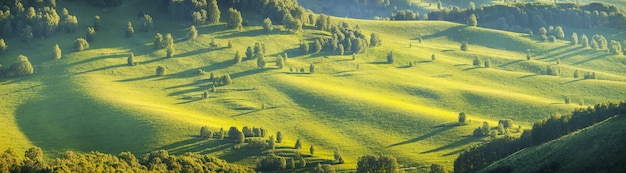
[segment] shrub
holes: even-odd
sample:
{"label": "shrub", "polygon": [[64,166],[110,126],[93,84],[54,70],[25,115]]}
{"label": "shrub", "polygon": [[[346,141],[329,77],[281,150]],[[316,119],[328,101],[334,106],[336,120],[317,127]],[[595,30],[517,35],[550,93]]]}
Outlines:
{"label": "shrub", "polygon": [[30,75],[34,73],[34,69],[32,65],[26,56],[22,55],[18,55],[16,63],[12,64],[10,68],[9,66],[9,72],[12,73],[13,73],[18,76],[23,76]]}
{"label": "shrub", "polygon": [[552,43],[556,42],[557,38],[554,36],[552,35],[548,37],[548,41],[550,42],[554,42]]}
{"label": "shrub", "polygon": [[433,163],[430,167],[430,173],[445,173],[447,172],[444,167],[445,166],[435,163]]}
{"label": "shrub", "polygon": [[484,62],[484,67],[486,68],[490,68],[491,66],[491,62],[489,58]]}
{"label": "shrub", "polygon": [[89,44],[88,41],[82,38],[79,38],[74,41],[74,47],[75,51],[81,51],[89,48]]}
{"label": "shrub", "polygon": [[581,39],[581,44],[582,42],[581,46],[584,48],[588,48],[589,47],[589,43],[588,38],[585,34],[582,34]]}
{"label": "shrub", "polygon": [[313,48],[313,52],[316,53],[320,53],[322,51],[323,47],[319,39],[317,39],[314,41]]}
{"label": "shrub", "polygon": [[165,36],[165,42],[163,46],[167,48],[168,47],[170,47],[174,45],[174,40],[172,35],[170,34],[172,33],[167,33]]}
{"label": "shrub", "polygon": [[302,157],[299,157],[298,164],[295,166],[298,168],[305,168],[307,163],[306,164],[306,160]]}
{"label": "shrub", "polygon": [[381,40],[379,35],[375,33],[372,33],[371,35],[370,42],[370,46],[372,47],[376,47],[381,45],[382,44],[382,40]]}
{"label": "shrub", "polygon": [[570,104],[571,100],[570,97],[566,96],[564,99],[564,103],[566,104]]}
{"label": "shrub", "polygon": [[218,23],[220,20],[220,13],[221,13],[218,7],[217,1],[215,0],[209,0],[207,10],[207,17],[208,15],[207,21],[210,23]]}
{"label": "shrub", "polygon": [[213,134],[207,126],[202,126],[204,127],[201,127],[200,133],[200,137],[203,138],[209,138],[213,137]]}
{"label": "shrub", "polygon": [[263,20],[263,24],[265,25],[263,25],[265,32],[270,33],[273,29],[272,22],[270,18],[268,18],[270,17],[266,18]]}
{"label": "shrub", "polygon": [[162,34],[158,33],[156,33],[153,45],[154,45],[154,48],[157,49],[164,47],[164,42]]}
{"label": "shrub", "polygon": [[53,55],[53,59],[57,60],[61,58],[62,56],[62,52],[58,44],[55,44],[55,46],[53,46],[53,50],[52,51]]}
{"label": "shrub", "polygon": [[576,32],[573,32],[571,37],[571,41],[570,44],[574,46],[578,44],[578,36]]}
{"label": "shrub", "polygon": [[279,130],[276,135],[276,142],[278,143],[282,143],[283,139],[282,134]]}
{"label": "shrub", "polygon": [[266,62],[264,59],[264,56],[262,55],[258,57],[257,60],[257,66],[260,70],[261,69],[265,68]]}
{"label": "shrub", "polygon": [[473,66],[480,67],[482,64],[482,60],[480,58],[476,57],[475,58],[473,61]]}
{"label": "shrub", "polygon": [[275,63],[276,61],[276,64],[277,68],[282,69],[284,68],[284,58],[279,55],[278,54],[278,58],[277,56]]}
{"label": "shrub", "polygon": [[431,60],[434,61],[436,60],[436,58],[435,54],[432,54],[431,56]]}
{"label": "shrub", "polygon": [[275,136],[269,136],[268,143],[268,148],[272,150],[274,150],[276,145],[276,141],[274,137]]}
{"label": "shrub", "polygon": [[242,58],[239,52],[240,51],[236,51],[234,58],[234,62],[236,63],[240,63],[242,60]]}
{"label": "shrub", "polygon": [[337,164],[343,164],[344,162],[344,160],[343,160],[340,152],[338,148],[336,148],[334,152],[334,160],[333,162]]}
{"label": "shrub", "polygon": [[557,26],[555,29],[555,37],[559,39],[564,39],[565,37],[565,32],[564,32],[562,27],[561,26]]}
{"label": "shrub", "polygon": [[156,68],[156,72],[155,72],[157,76],[162,76],[166,74],[166,68],[163,66],[159,66]]}
{"label": "shrub", "polygon": [[575,78],[579,78],[580,77],[580,73],[578,69],[577,68],[574,72],[573,77]]}
{"label": "shrub", "polygon": [[343,56],[345,52],[343,44],[339,44],[338,47],[337,51],[339,55]]}
{"label": "shrub", "polygon": [[370,155],[367,155],[360,157],[357,163],[357,172],[381,172],[394,173],[398,172],[399,166],[397,162],[396,158],[390,155],[382,155],[378,156]]}
{"label": "shrub", "polygon": [[298,149],[298,150],[302,148],[302,144],[300,139],[298,138],[296,141],[295,146],[294,144],[294,149]]}

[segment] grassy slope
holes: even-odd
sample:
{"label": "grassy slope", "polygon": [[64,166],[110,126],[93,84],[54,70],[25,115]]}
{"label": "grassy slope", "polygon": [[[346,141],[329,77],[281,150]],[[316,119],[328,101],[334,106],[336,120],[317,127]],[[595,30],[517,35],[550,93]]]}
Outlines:
{"label": "grassy slope", "polygon": [[[166,16],[154,15],[156,29],[150,33],[139,32],[139,19],[132,18],[138,32],[133,38],[124,39],[122,29],[127,21],[116,20],[121,15],[133,16],[143,6],[132,1],[118,8],[104,10],[91,7],[79,10],[82,5],[59,2],[59,7],[66,7],[80,19],[80,28],[87,27],[93,15],[101,15],[105,25],[87,51],[71,52],[72,39],[85,33],[63,34],[36,43],[37,47],[27,47],[18,41],[9,42],[12,50],[0,60],[5,65],[20,53],[27,55],[38,68],[38,73],[29,77],[1,80],[2,100],[1,115],[2,147],[13,147],[21,150],[33,145],[41,146],[48,153],[56,154],[65,150],[87,151],[96,150],[112,153],[128,150],[138,154],[155,149],[165,149],[179,153],[190,151],[213,154],[238,163],[252,165],[256,158],[242,152],[232,151],[232,147],[219,141],[204,141],[193,138],[201,126],[207,125],[215,129],[246,125],[267,128],[271,133],[282,131],[287,141],[280,146],[292,146],[296,138],[302,138],[307,149],[313,143],[316,147],[316,157],[331,158],[334,147],[340,148],[347,163],[337,169],[353,169],[359,156],[369,153],[387,153],[396,155],[404,166],[417,166],[420,170],[435,162],[444,164],[449,170],[456,155],[466,147],[484,140],[467,136],[484,120],[495,126],[498,119],[509,118],[526,127],[551,112],[566,112],[580,106],[561,104],[564,96],[571,96],[575,102],[584,97],[586,104],[625,99],[626,75],[624,58],[566,46],[565,42],[556,44],[540,43],[519,34],[479,28],[471,28],[447,22],[394,22],[341,19],[360,26],[365,33],[377,32],[383,37],[383,46],[371,49],[352,62],[350,56],[340,56],[298,55],[298,40],[328,33],[310,30],[298,35],[277,31],[267,35],[254,22],[242,32],[225,31],[222,24],[200,26],[200,37],[195,41],[182,40],[190,23],[170,20]],[[232,65],[231,61],[235,51],[244,52],[245,48],[255,42],[266,42],[269,62],[267,70],[257,70],[254,60]],[[564,77],[536,75],[555,60],[560,55],[565,74],[572,74],[574,68],[595,70],[603,80],[587,81]],[[212,94],[209,99],[199,100],[200,93],[209,87],[208,75],[197,75],[198,68],[219,75],[230,73],[234,83]],[[171,32],[177,40],[177,57],[166,59],[164,50],[153,50],[151,43],[155,32]],[[273,69],[273,57],[286,51],[290,56],[286,70]],[[470,64],[474,57],[492,57],[493,69],[474,68]],[[50,48],[58,42],[64,51],[63,60],[49,61]],[[306,68],[312,63],[316,65],[316,73],[311,75],[288,73],[289,67]],[[459,111],[465,111],[471,119],[470,125],[459,127],[453,126]],[[228,40],[233,41],[233,48],[206,49],[212,37],[224,48]],[[530,47],[538,50],[537,60],[524,61],[524,51]],[[134,52],[140,65],[131,67],[125,65],[127,53]],[[393,50],[398,59],[394,65],[381,63],[388,52]],[[168,76],[153,77],[157,65],[167,65]],[[468,40],[472,45],[469,52],[458,51],[459,41]],[[411,61],[418,62],[413,68],[403,67]],[[429,62],[431,54],[436,54],[438,60]],[[262,103],[271,109],[260,110]],[[256,88],[244,91],[224,90]],[[416,43],[419,37],[424,38],[423,43]]]}
{"label": "grassy slope", "polygon": [[511,172],[542,172],[546,171],[555,172],[621,172],[626,168],[622,162],[626,159],[623,154],[625,146],[623,137],[626,132],[624,125],[626,125],[626,119],[623,115],[608,120],[593,126],[544,144],[538,146],[525,149],[514,154],[493,164],[481,171],[486,172],[494,171],[508,167]]}

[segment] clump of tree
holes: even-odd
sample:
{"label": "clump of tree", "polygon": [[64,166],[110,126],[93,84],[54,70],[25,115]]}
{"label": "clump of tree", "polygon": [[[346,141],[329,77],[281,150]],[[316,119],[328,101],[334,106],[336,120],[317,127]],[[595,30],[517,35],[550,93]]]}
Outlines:
{"label": "clump of tree", "polygon": [[286,169],[287,166],[286,159],[283,157],[278,156],[272,153],[264,157],[260,160],[259,161],[257,165],[256,170],[261,171],[265,171],[282,170]]}
{"label": "clump of tree", "polygon": [[370,37],[370,46],[372,47],[376,47],[382,45],[382,41],[379,35],[375,33],[372,33]]}
{"label": "clump of tree", "polygon": [[549,75],[556,76],[560,76],[561,74],[561,68],[559,66],[555,65],[548,65],[546,68],[546,74]]}
{"label": "clump of tree", "polygon": [[611,54],[618,55],[623,55],[623,51],[621,43],[619,41],[611,40],[610,43],[609,47],[609,51]]}
{"label": "clump of tree", "polygon": [[391,14],[390,20],[398,21],[405,20],[418,20],[420,19],[420,15],[418,11],[406,10],[397,10],[396,12]]}
{"label": "clump of tree", "polygon": [[62,56],[62,51],[57,43],[56,45],[55,43],[55,47],[54,45],[52,51],[53,55],[54,56],[52,56],[54,60],[57,60],[61,58]]}
{"label": "clump of tree", "polygon": [[88,41],[83,38],[79,38],[74,41],[74,50],[77,51],[82,51],[89,48],[90,47]]}
{"label": "clump of tree", "polygon": [[484,121],[481,127],[479,127],[473,131],[473,135],[477,137],[482,136],[488,136],[490,132],[490,128],[489,123],[485,121],[485,123]]}
{"label": "clump of tree", "polygon": [[343,157],[342,159],[341,152],[340,153],[339,148],[336,148],[334,151],[333,157],[334,159],[333,163],[339,164],[343,164],[344,162]]}
{"label": "clump of tree", "polygon": [[315,73],[315,65],[314,64],[310,64],[309,69],[309,73],[311,74]]}
{"label": "clump of tree", "polygon": [[22,55],[19,55],[16,62],[11,65],[5,72],[5,76],[11,77],[18,76],[23,76],[30,75],[34,73],[34,69],[32,65],[26,56]]}
{"label": "clump of tree", "polygon": [[467,20],[467,24],[470,26],[475,26],[473,27],[477,26],[478,23],[477,18],[475,14],[470,14]]}
{"label": "clump of tree", "polygon": [[200,131],[200,135],[198,135],[202,138],[211,138],[213,137],[213,133],[207,126],[202,126],[204,127],[201,127]]}
{"label": "clump of tree", "polygon": [[444,166],[440,164],[434,163],[430,166],[430,173],[447,173],[447,171],[446,171]]}
{"label": "clump of tree", "polygon": [[279,54],[275,61],[276,65],[277,68],[279,69],[283,69],[285,64],[285,58],[280,55]]}
{"label": "clump of tree", "polygon": [[399,166],[396,158],[390,155],[381,155],[377,156],[373,155],[364,155],[366,156],[362,156],[358,159],[357,166],[357,172],[380,172],[395,173],[399,171]]}
{"label": "clump of tree", "polygon": [[578,44],[578,36],[576,32],[573,32],[571,38],[570,44],[573,46],[579,45]]}
{"label": "clump of tree", "polygon": [[236,30],[241,31],[243,27],[242,24],[243,20],[241,14],[241,12],[236,9],[232,8],[229,8],[228,18],[227,25],[229,27]]}
{"label": "clump of tree", "polygon": [[171,58],[174,57],[175,50],[174,46],[168,46],[166,49],[166,56],[167,58]]}

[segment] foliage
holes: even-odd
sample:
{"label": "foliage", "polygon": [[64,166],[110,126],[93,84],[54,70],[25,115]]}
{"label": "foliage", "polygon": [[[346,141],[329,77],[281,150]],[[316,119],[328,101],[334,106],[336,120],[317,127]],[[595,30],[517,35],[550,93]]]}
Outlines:
{"label": "foliage", "polygon": [[163,66],[158,66],[156,69],[155,74],[158,76],[162,76],[166,74],[166,68]]}
{"label": "foliage", "polygon": [[233,8],[229,8],[228,11],[228,17],[227,26],[231,28],[239,31],[242,30],[243,26],[242,25],[243,20],[241,14],[241,12]]}
{"label": "foliage", "polygon": [[275,61],[276,65],[278,69],[283,69],[284,67],[285,61],[283,60],[285,60],[282,56],[278,55]]}
{"label": "foliage", "polygon": [[16,63],[12,64],[7,71],[7,76],[23,76],[30,75],[34,73],[34,69],[32,65],[26,56],[22,55],[18,55]]}
{"label": "foliage", "polygon": [[128,37],[132,37],[134,33],[134,27],[133,27],[131,22],[128,22],[127,25],[125,32],[125,36]]}
{"label": "foliage", "polygon": [[434,163],[430,166],[430,173],[447,173],[447,172],[444,167],[443,165]]}
{"label": "foliage", "polygon": [[294,149],[297,149],[298,150],[302,148],[302,143],[300,139],[298,138],[296,141],[295,146],[294,144]]}
{"label": "foliage", "polygon": [[460,50],[464,51],[468,51],[469,45],[467,41],[463,41],[460,47]]}
{"label": "foliage", "polygon": [[484,63],[484,67],[486,68],[490,68],[491,66],[491,60],[488,58]]}
{"label": "foliage", "polygon": [[136,65],[134,58],[135,59],[134,53],[132,52],[130,52],[129,57],[127,59],[127,63],[129,66],[133,66]]}
{"label": "foliage", "polygon": [[152,17],[150,15],[146,14],[145,13],[141,19],[143,23],[142,27],[142,31],[146,32],[150,32],[152,29],[154,24],[153,23]]}
{"label": "foliage", "polygon": [[472,63],[473,66],[480,67],[483,63],[481,59],[477,57],[475,57]]}
{"label": "foliage", "polygon": [[55,43],[55,47],[54,45],[52,51],[53,55],[53,59],[57,60],[61,58],[62,56],[62,51],[57,43],[56,45]]}
{"label": "foliage", "polygon": [[88,41],[83,38],[79,38],[74,41],[74,50],[77,51],[82,51],[89,48],[90,47]]}
{"label": "foliage", "polygon": [[197,38],[198,34],[198,31],[195,26],[192,25],[192,27],[191,25],[187,34],[187,39],[190,40],[195,40],[193,39]]}
{"label": "foliage", "polygon": [[204,127],[201,127],[200,131],[200,135],[198,135],[202,138],[209,138],[213,137],[213,133],[212,132],[207,126],[202,126]]}
{"label": "foliage", "polygon": [[175,50],[174,46],[168,46],[166,50],[166,56],[167,58],[171,58],[174,57]]}
{"label": "foliage", "polygon": [[343,164],[344,162],[344,161],[339,150],[339,148],[336,148],[334,151],[333,158],[334,156],[334,160],[333,162],[337,164]]}
{"label": "foliage", "polygon": [[287,164],[285,158],[278,156],[277,156],[274,154],[270,154],[264,157],[258,162],[256,170],[263,171],[281,170],[285,169]]}
{"label": "foliage", "polygon": [[464,125],[466,121],[466,116],[465,112],[460,112],[458,116],[458,125]]}
{"label": "foliage", "polygon": [[382,41],[379,35],[375,33],[372,33],[370,37],[370,46],[372,47],[376,47],[381,45],[382,43]]}
{"label": "foliage", "polygon": [[0,54],[2,54],[6,53],[8,45],[7,47],[7,45],[4,39],[0,39]]}
{"label": "foliage", "polygon": [[263,21],[263,26],[264,30],[266,33],[270,33],[273,29],[273,27],[271,19],[268,17],[269,18],[265,18]]}
{"label": "foliage", "polygon": [[88,27],[86,33],[85,39],[90,42],[94,40],[95,38],[95,29],[92,27]]}
{"label": "foliage", "polygon": [[260,69],[264,69],[266,65],[267,64],[263,55],[261,54],[262,55],[258,56],[257,61],[257,68]]}
{"label": "foliage", "polygon": [[158,49],[164,47],[165,45],[162,34],[158,33],[157,34],[156,32],[154,41],[153,43],[154,49]]}
{"label": "foliage", "polygon": [[588,37],[584,34],[582,34],[581,39],[581,44],[582,42],[581,46],[584,48],[588,48],[589,46],[589,42]]}
{"label": "foliage", "polygon": [[477,23],[477,18],[475,14],[470,14],[467,20],[467,24],[470,26],[475,26],[473,27],[477,26],[478,22]]}
{"label": "foliage", "polygon": [[235,64],[238,63],[240,63],[242,60],[242,58],[239,52],[240,51],[236,51],[235,55],[234,56],[234,60]]}
{"label": "foliage", "polygon": [[94,31],[99,31],[102,27],[103,26],[101,20],[100,16],[96,15],[95,17],[94,15],[94,21],[92,27],[96,30]]}
{"label": "foliage", "polygon": [[571,41],[570,44],[574,46],[577,45],[578,45],[578,36],[576,32],[573,32],[571,37]]}
{"label": "foliage", "polygon": [[315,65],[314,64],[310,64],[309,69],[310,74],[316,73],[315,72]]}
{"label": "foliage", "polygon": [[370,155],[366,155],[359,158],[357,164],[357,172],[362,173],[373,173],[377,172],[394,173],[398,172],[399,165],[398,164],[396,158],[390,155],[382,155],[378,156]]}

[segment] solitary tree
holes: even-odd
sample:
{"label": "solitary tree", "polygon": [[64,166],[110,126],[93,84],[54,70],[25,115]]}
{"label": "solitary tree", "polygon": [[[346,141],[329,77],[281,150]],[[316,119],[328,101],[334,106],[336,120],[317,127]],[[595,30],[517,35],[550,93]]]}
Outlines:
{"label": "solitary tree", "polygon": [[565,32],[564,32],[562,27],[561,26],[557,26],[555,29],[555,37],[559,39],[561,39],[565,38]]}
{"label": "solitary tree", "polygon": [[157,67],[155,72],[157,76],[160,76],[165,75],[166,71],[166,68],[163,66],[159,66]]}
{"label": "solitary tree", "polygon": [[278,143],[282,143],[283,139],[282,134],[279,130],[276,135],[276,142]]}
{"label": "solitary tree", "polygon": [[431,60],[434,61],[436,60],[436,58],[435,54],[432,54],[431,56]]}
{"label": "solitary tree", "polygon": [[265,25],[263,25],[265,32],[270,33],[273,29],[272,22],[270,18],[268,18],[270,17],[266,18],[263,20],[263,24]]}
{"label": "solitary tree", "polygon": [[344,163],[344,159],[343,161],[341,154],[339,150],[339,148],[336,148],[334,152],[334,160],[333,162],[338,164],[342,164]]}
{"label": "solitary tree", "polygon": [[166,57],[169,58],[174,57],[174,55],[175,51],[174,46],[168,46],[166,52]]}
{"label": "solitary tree", "polygon": [[153,21],[151,16],[147,14],[144,14],[142,18],[143,26],[142,25],[142,30],[145,32],[149,32],[153,27]]}
{"label": "solitary tree", "polygon": [[575,46],[576,45],[578,44],[578,36],[576,32],[573,32],[571,38],[571,45]]}
{"label": "solitary tree", "polygon": [[578,69],[577,68],[574,72],[573,77],[575,78],[579,78],[580,77],[580,73]]}
{"label": "solitary tree", "polygon": [[473,65],[479,67],[482,65],[482,60],[480,58],[476,57],[475,58],[473,61]]}
{"label": "solitary tree", "polygon": [[279,55],[276,59],[276,62],[275,60],[277,68],[282,69],[284,68],[284,62],[285,64],[284,59],[283,57]]}
{"label": "solitary tree", "polygon": [[57,45],[59,44],[55,44],[55,46],[53,46],[53,51],[52,49],[53,55],[53,59],[57,60],[61,58],[62,56],[62,52],[59,46]]}
{"label": "solitary tree", "polygon": [[74,41],[74,47],[75,51],[81,51],[89,48],[89,44],[88,41],[82,38],[79,38]]}
{"label": "solitary tree", "polygon": [[88,27],[86,33],[86,37],[85,37],[87,41],[92,42],[95,38],[95,29],[92,27]]}
{"label": "solitary tree", "polygon": [[475,14],[470,14],[469,19],[468,17],[467,24],[470,26],[477,26],[477,24],[478,22],[476,17]]}
{"label": "solitary tree", "polygon": [[129,57],[127,59],[127,64],[130,66],[134,66],[135,64],[134,60],[135,58],[135,57],[133,52],[130,52]]}
{"label": "solitary tree", "polygon": [[491,62],[489,58],[484,62],[484,67],[486,68],[490,68],[491,66]]}
{"label": "solitary tree", "polygon": [[8,47],[4,39],[0,39],[0,54],[2,54],[6,53],[6,51]]}
{"label": "solitary tree", "polygon": [[192,27],[191,25],[187,34],[187,38],[188,40],[192,40],[196,38],[197,38],[198,34],[198,31],[195,26],[192,25]]}
{"label": "solitary tree", "polygon": [[460,47],[460,50],[464,51],[468,51],[469,45],[467,41],[463,41]]}
{"label": "solitary tree", "polygon": [[100,16],[96,15],[94,18],[94,22],[92,27],[97,31],[102,28],[102,24],[100,18]]}
{"label": "solitary tree", "polygon": [[395,56],[394,58],[394,56],[392,50],[389,54],[388,52],[387,59],[387,63],[389,64],[393,64]]}
{"label": "solitary tree", "polygon": [[223,85],[228,85],[232,84],[232,80],[229,74],[227,74],[223,76]]}
{"label": "solitary tree", "polygon": [[465,124],[466,118],[466,114],[464,112],[460,112],[458,118],[458,124],[461,125]]}
{"label": "solitary tree", "polygon": [[257,59],[257,66],[260,70],[261,69],[265,68],[266,62],[263,55],[261,53],[261,57],[260,55]]}
{"label": "solitary tree", "polygon": [[589,43],[588,38],[585,34],[582,34],[581,39],[581,45],[583,48],[587,48],[589,47]]}
{"label": "solitary tree", "polygon": [[481,129],[483,135],[488,135],[490,130],[490,127],[488,122],[486,121],[484,121],[482,126]]}
{"label": "solitary tree", "polygon": [[294,149],[301,149],[302,148],[302,144],[300,139],[298,138],[296,141],[295,146],[294,144]]}
{"label": "solitary tree", "polygon": [[309,71],[310,69],[310,74],[313,74],[315,71],[315,65],[314,64],[310,64]]}
{"label": "solitary tree", "polygon": [[134,33],[134,29],[131,22],[128,22],[127,25],[125,32],[125,36],[128,37],[132,37]]}
{"label": "solitary tree", "polygon": [[204,127],[201,127],[200,133],[200,137],[205,138],[210,138],[214,135],[213,134],[207,126],[202,126]]}
{"label": "solitary tree", "polygon": [[17,76],[24,76],[29,75],[34,73],[34,69],[26,56],[22,55],[19,55],[17,58],[17,62],[13,65],[11,65],[16,67],[12,67],[10,68],[16,70],[14,71]]}
{"label": "solitary tree", "polygon": [[370,40],[370,46],[372,47],[376,47],[381,45],[382,43],[382,41],[379,35],[375,33],[372,33],[370,37],[371,37]]}
{"label": "solitary tree", "polygon": [[236,51],[234,58],[234,62],[236,63],[240,63],[242,60],[242,58],[239,52],[240,51]]}
{"label": "solitary tree", "polygon": [[162,34],[158,33],[156,33],[155,37],[154,42],[153,44],[155,49],[158,49],[164,46],[163,38]]}
{"label": "solitary tree", "polygon": [[309,150],[311,155],[314,155],[314,150],[315,150],[313,145],[312,144]]}
{"label": "solitary tree", "polygon": [[228,19],[227,26],[231,28],[236,30],[240,30],[243,28],[242,24],[243,18],[242,20],[241,12],[233,8],[229,8]]}
{"label": "solitary tree", "polygon": [[174,45],[174,40],[171,34],[172,33],[167,33],[165,36],[165,42],[163,46],[167,48],[168,47],[170,47]]}

